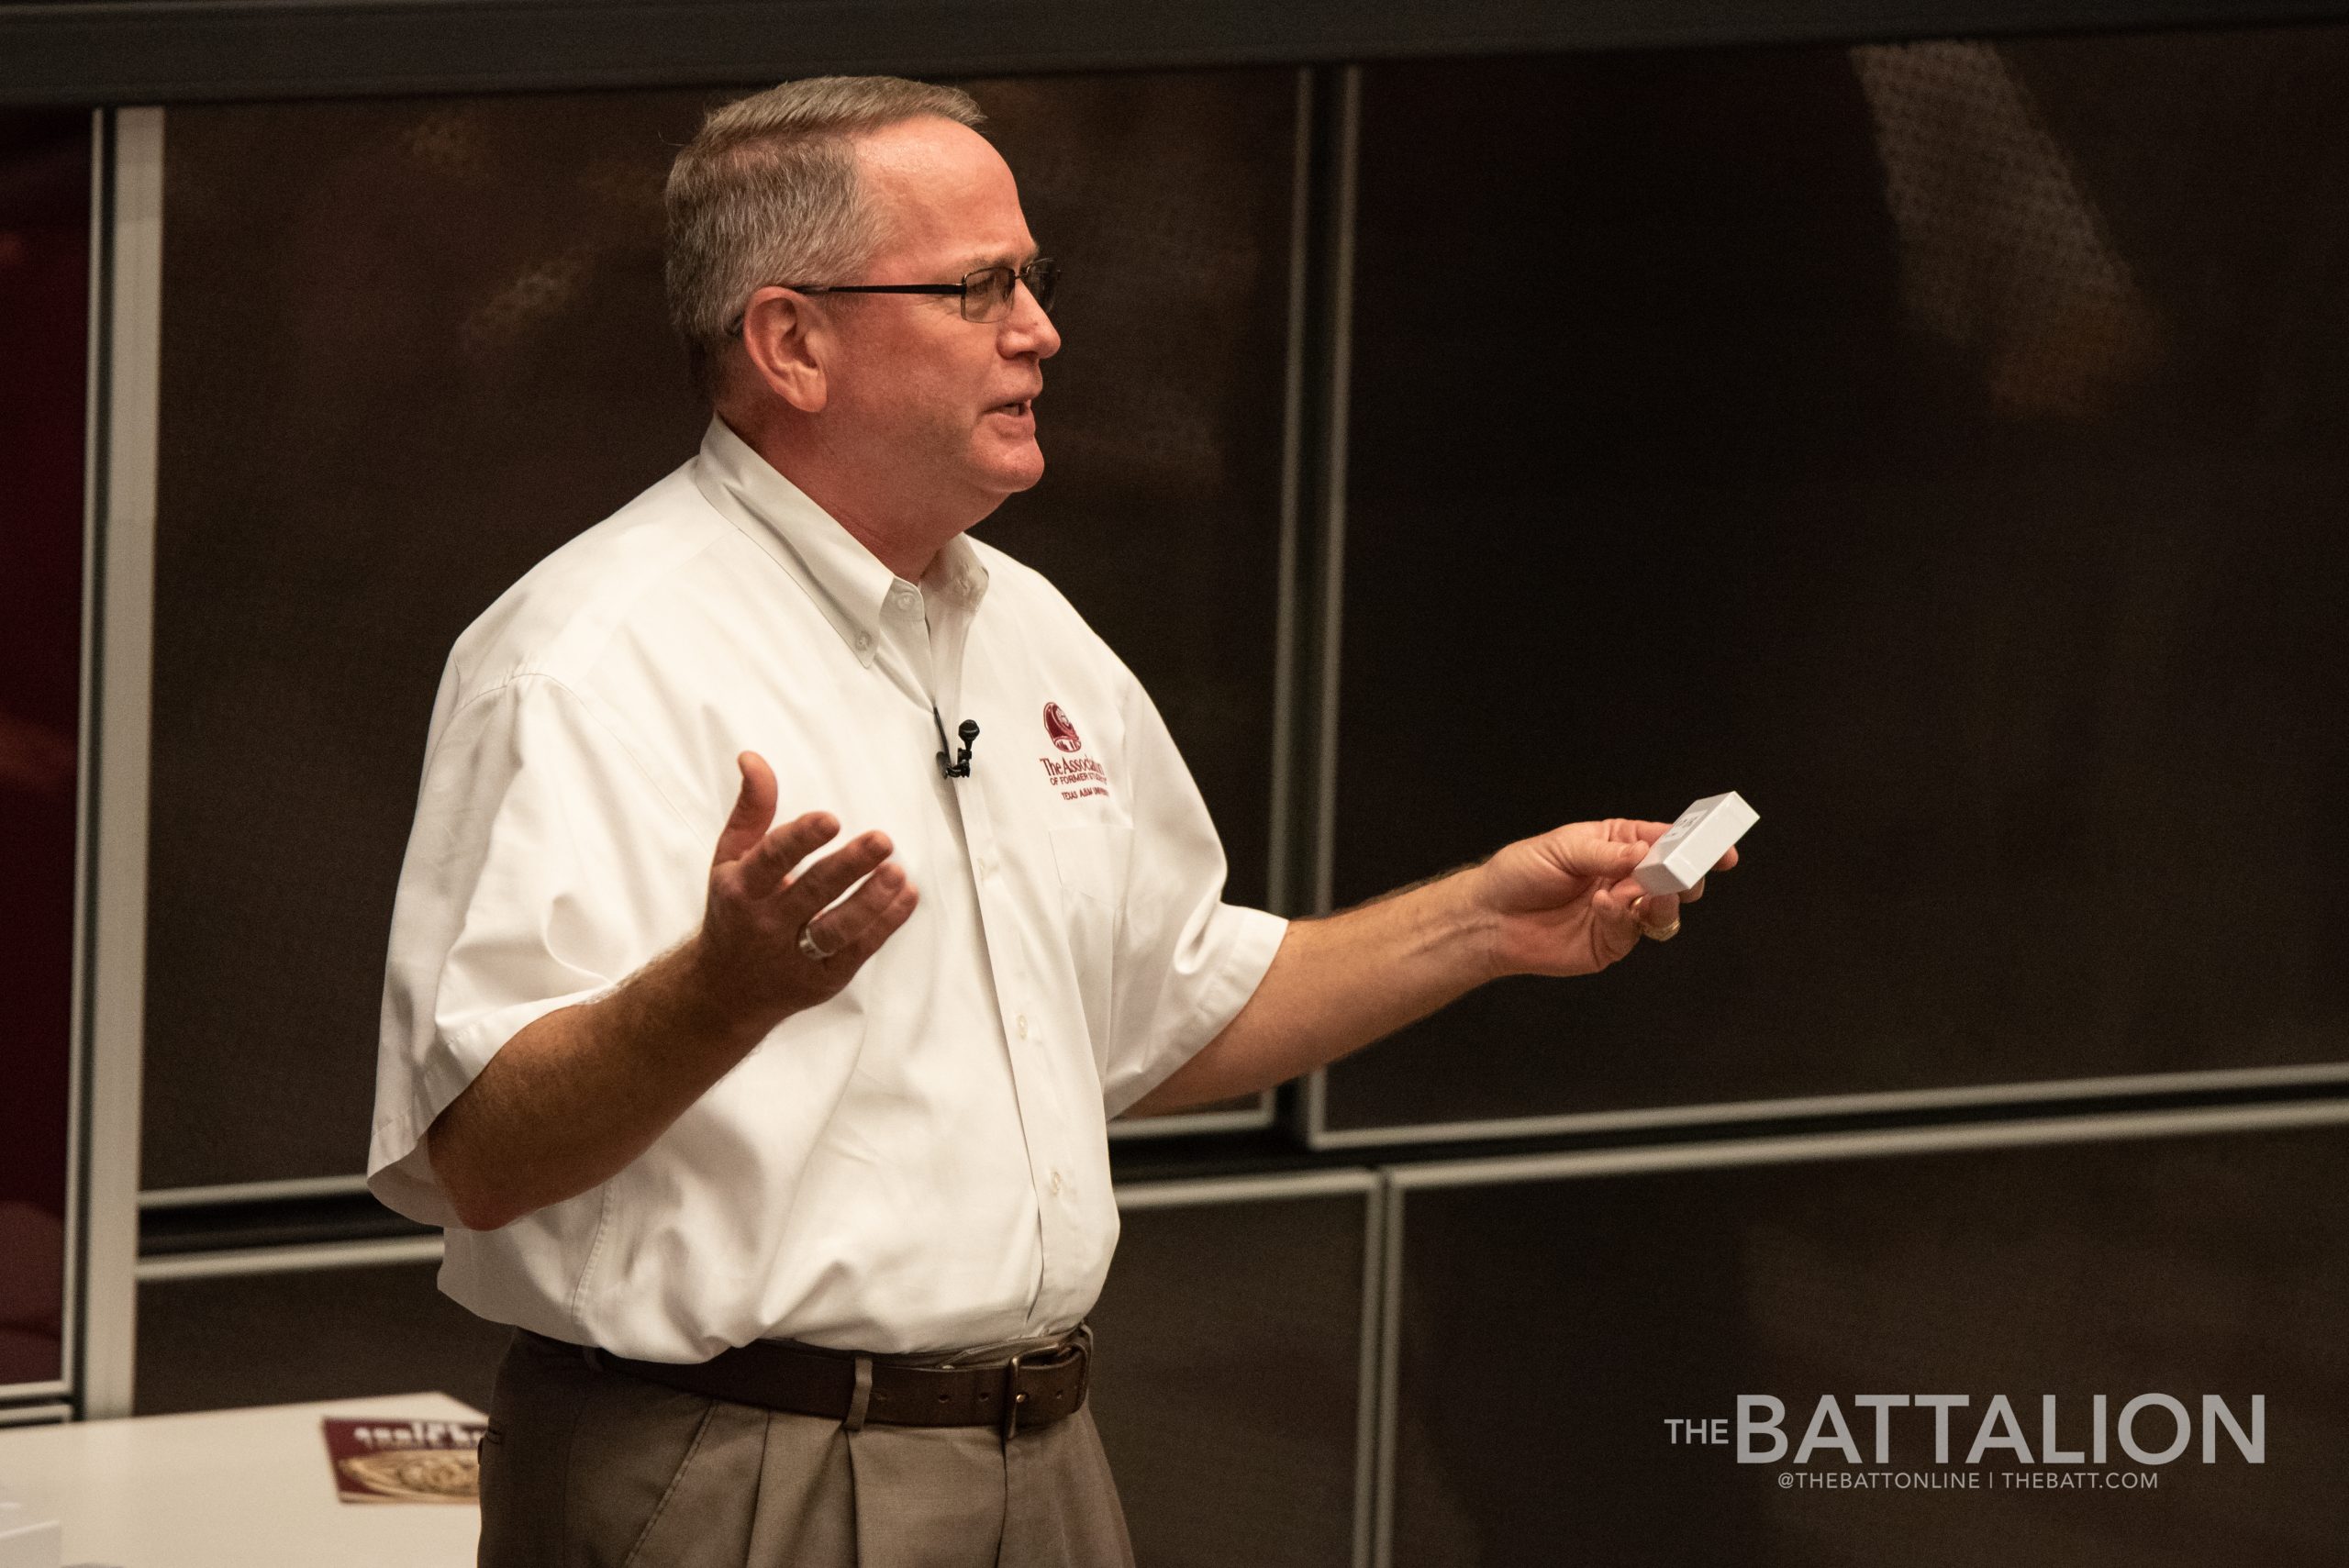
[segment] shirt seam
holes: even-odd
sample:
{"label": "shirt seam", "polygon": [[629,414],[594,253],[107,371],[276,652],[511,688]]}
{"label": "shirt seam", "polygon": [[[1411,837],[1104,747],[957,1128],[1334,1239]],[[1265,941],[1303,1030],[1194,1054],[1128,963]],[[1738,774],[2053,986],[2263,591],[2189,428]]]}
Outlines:
{"label": "shirt seam", "polygon": [[[638,748],[595,700],[553,673],[538,670],[522,670],[512,673],[467,699],[452,714],[434,749],[435,754],[462,717],[482,703],[503,693],[518,689],[525,682],[540,682],[564,694],[618,748],[640,779],[669,811],[680,826],[692,830],[694,822],[640,756]],[[432,759],[427,759],[428,773]]]}
{"label": "shirt seam", "polygon": [[599,1193],[596,1224],[586,1256],[583,1261],[566,1308],[567,1318],[584,1342],[594,1343],[594,1337],[585,1326],[584,1306],[594,1267],[600,1256],[607,1230],[611,1209],[611,1189],[619,1177],[616,1174],[605,1181]]}
{"label": "shirt seam", "polygon": [[[586,695],[547,669],[529,667],[529,659],[516,662],[524,667],[513,669],[492,684],[464,698],[451,710],[446,723],[437,725],[429,739],[423,771],[428,777],[457,719],[484,699],[528,678],[544,679],[571,695],[584,709],[595,715],[607,734],[619,743],[644,779],[675,813],[677,809],[626,739]],[[652,587],[705,556],[731,531],[730,521],[710,505],[691,479],[690,462],[669,474],[668,481],[683,477],[685,489],[700,500],[718,522],[727,526],[709,533],[658,570],[647,573],[618,608],[609,615],[596,617],[602,624],[592,651],[593,658],[601,658],[607,645]],[[649,492],[615,517],[628,514],[652,494]],[[471,630],[459,642],[460,651],[472,634]],[[563,635],[570,634],[568,623]],[[681,821],[692,825],[680,815]]]}
{"label": "shirt seam", "polygon": [[1120,751],[1118,769],[1126,781],[1128,819],[1132,825],[1126,836],[1119,884],[1120,894],[1114,909],[1108,959],[1107,1022],[1113,1035],[1120,1015],[1119,1007],[1128,966],[1121,959],[1128,935],[1128,906],[1132,896],[1135,845],[1141,834],[1142,781],[1130,765],[1134,718],[1134,698],[1141,685],[1120,661],[1114,664],[1123,681],[1119,705]]}

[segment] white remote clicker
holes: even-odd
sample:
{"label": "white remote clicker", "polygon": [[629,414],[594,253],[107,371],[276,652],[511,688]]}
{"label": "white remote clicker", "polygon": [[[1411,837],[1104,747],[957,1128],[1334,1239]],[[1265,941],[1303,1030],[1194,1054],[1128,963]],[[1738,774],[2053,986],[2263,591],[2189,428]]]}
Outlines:
{"label": "white remote clicker", "polygon": [[1692,889],[1758,819],[1758,815],[1735,791],[1695,801],[1654,844],[1631,875],[1649,895],[1677,895]]}

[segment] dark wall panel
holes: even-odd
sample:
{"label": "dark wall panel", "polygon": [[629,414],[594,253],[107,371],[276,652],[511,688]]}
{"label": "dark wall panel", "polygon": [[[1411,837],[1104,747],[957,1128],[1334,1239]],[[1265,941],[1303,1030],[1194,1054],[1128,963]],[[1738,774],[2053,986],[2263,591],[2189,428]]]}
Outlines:
{"label": "dark wall panel", "polygon": [[[1627,1564],[2020,1563],[2180,1568],[2226,1562],[2311,1565],[2337,1562],[2345,1525],[2337,1480],[2349,1454],[2349,1370],[2334,1305],[2349,1294],[2349,1212],[2336,1179],[2349,1135],[2329,1129],[1411,1191],[1406,1200],[1394,1562],[1420,1568],[1575,1561]],[[2169,1393],[2198,1413],[2196,1443],[2146,1491],[1780,1489],[1782,1464],[1738,1464],[1732,1449],[1670,1443],[1667,1419],[1733,1418],[1741,1393],[1778,1396],[1798,1443],[1821,1395],[1834,1394],[1866,1461],[1873,1461],[1873,1418],[1856,1394],[1965,1394],[1972,1404],[1954,1413],[1952,1464],[1935,1466],[1931,1412],[1893,1410],[1888,1471],[1959,1473],[1991,1396],[2007,1395],[2035,1457],[2042,1447],[2042,1396],[2058,1396],[2060,1441],[2083,1452],[2096,1394],[2112,1411],[2146,1392]],[[2247,1427],[2253,1394],[2266,1396],[2266,1462],[2244,1464],[2222,1433],[2218,1464],[2200,1462],[2199,1413],[2203,1394],[2218,1395]],[[2173,1429],[2154,1411],[2135,1429],[2141,1446],[2161,1447]],[[1826,1449],[1804,1469],[1850,1473],[1846,1460]],[[2011,1452],[1990,1451],[1979,1470],[2021,1470]],[[2142,1471],[2114,1442],[2107,1472]],[[1461,1375],[1502,1357],[1507,1378]]]}
{"label": "dark wall panel", "polygon": [[[351,1173],[363,1159],[384,940],[434,684],[457,632],[531,563],[691,454],[704,421],[663,321],[659,192],[670,158],[720,95],[656,94],[174,110],[168,142],[146,1163],[150,1188]],[[974,83],[1016,172],[1034,233],[1065,261],[1062,351],[1039,410],[1052,474],[981,531],[1057,580],[1158,696],[1227,837],[1236,897],[1262,899],[1265,861],[1293,75],[1259,72]]]}
{"label": "dark wall panel", "polygon": [[1687,936],[1598,980],[1497,985],[1331,1073],[1329,1119],[1348,1128],[2001,1082],[2313,1062],[2349,1057],[2349,990],[2340,965],[2349,830],[2331,802],[2349,765],[2338,632],[2349,451],[2349,28],[2023,42],[1632,55],[1369,70],[1364,86],[1336,892],[1352,902],[1562,821],[1619,814],[1671,818],[1692,798],[1734,787],[1762,812],[1743,867],[1690,916]]}
{"label": "dark wall panel", "polygon": [[57,1380],[61,1374],[74,928],[91,135],[88,115],[0,113],[0,1385]]}
{"label": "dark wall panel", "polygon": [[1110,1280],[1093,1316],[1099,1351],[1094,1405],[1141,1562],[1155,1568],[1300,1567],[1349,1563],[1353,1530],[1365,1197],[1352,1195],[1128,1211]]}
{"label": "dark wall panel", "polygon": [[135,1415],[440,1391],[484,1411],[511,1329],[479,1319],[439,1293],[437,1262],[142,1283],[139,1287]]}

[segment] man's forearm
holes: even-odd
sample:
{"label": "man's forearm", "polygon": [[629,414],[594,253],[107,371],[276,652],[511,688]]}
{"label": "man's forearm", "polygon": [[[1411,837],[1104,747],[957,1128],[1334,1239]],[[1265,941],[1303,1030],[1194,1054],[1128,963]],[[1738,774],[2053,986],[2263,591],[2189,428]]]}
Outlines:
{"label": "man's forearm", "polygon": [[1470,895],[1474,867],[1336,915],[1291,923],[1272,964],[1249,1001],[1220,1034],[1127,1114],[1147,1116],[1262,1091],[1309,1072],[1436,1010],[1494,976],[1490,920]]}
{"label": "man's forearm", "polygon": [[[1326,919],[1293,922],[1259,988],[1222,1033],[1131,1109],[1143,1116],[1261,1091],[1316,1069],[1439,1008],[1476,985],[1505,974],[1587,975],[1625,959],[1645,935],[1664,940],[1678,930],[1680,907],[1703,897],[1703,880],[1681,895],[1647,895],[1631,874],[1668,824],[1611,817],[1571,825],[1508,844],[1480,864]],[[1714,869],[1726,870],[1738,862],[1731,848]]]}
{"label": "man's forearm", "polygon": [[702,973],[697,937],[648,964],[607,997],[551,1012],[514,1035],[435,1120],[427,1136],[428,1153],[439,1180],[468,1229],[490,1229],[595,1187],[628,1165],[762,1039],[774,1023],[716,1005],[723,992]]}
{"label": "man's forearm", "polygon": [[701,1095],[787,1017],[831,999],[910,915],[919,900],[882,832],[869,831],[803,868],[809,854],[839,833],[838,820],[815,811],[772,828],[776,799],[772,770],[754,751],[740,755],[744,784],[716,848],[704,920],[693,938],[640,970],[607,997],[551,1012],[510,1038],[429,1129],[425,1143],[435,1174],[467,1229],[489,1229],[593,1188],[633,1162]]}

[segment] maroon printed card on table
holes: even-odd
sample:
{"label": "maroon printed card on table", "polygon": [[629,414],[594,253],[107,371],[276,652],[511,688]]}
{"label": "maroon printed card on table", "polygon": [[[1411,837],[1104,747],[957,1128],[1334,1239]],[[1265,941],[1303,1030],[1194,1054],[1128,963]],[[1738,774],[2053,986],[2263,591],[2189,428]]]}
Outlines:
{"label": "maroon printed card on table", "polygon": [[470,1421],[326,1418],[322,1425],[340,1500],[348,1503],[471,1503],[479,1500],[478,1449],[486,1425]]}

